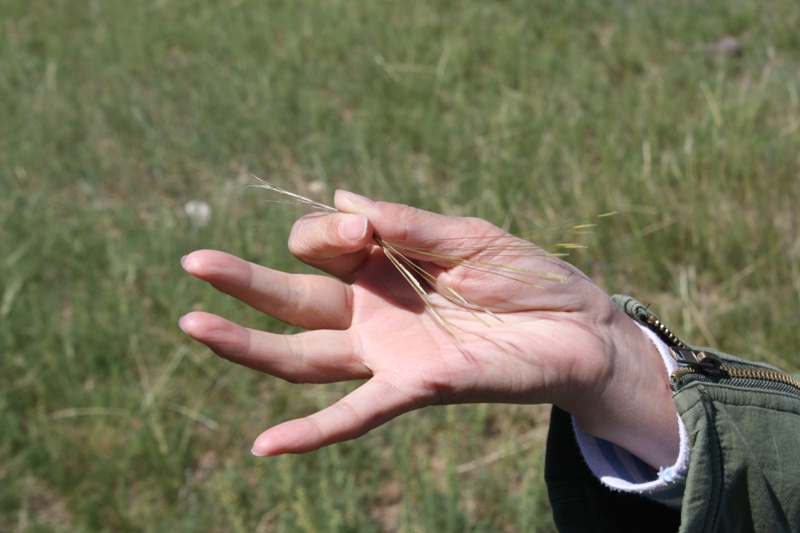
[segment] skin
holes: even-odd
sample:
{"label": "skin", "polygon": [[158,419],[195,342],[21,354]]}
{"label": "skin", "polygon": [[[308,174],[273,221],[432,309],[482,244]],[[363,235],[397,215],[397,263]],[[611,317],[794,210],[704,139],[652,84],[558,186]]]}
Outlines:
{"label": "skin", "polygon": [[[182,258],[187,272],[262,312],[308,331],[292,335],[280,335],[245,328],[210,313],[192,312],[180,319],[181,329],[225,359],[295,383],[324,383],[360,379],[368,380],[344,398],[317,413],[272,427],[257,438],[251,451],[258,456],[308,452],[361,435],[403,413],[435,404],[486,402],[531,404],[552,403],[571,413],[588,432],[621,446],[657,468],[675,463],[679,449],[678,423],[664,366],[657,351],[645,334],[583,273],[563,261],[532,252],[499,258],[492,247],[476,253],[474,244],[509,237],[502,230],[481,219],[442,216],[401,205],[374,201],[340,190],[334,198],[338,213],[308,215],[295,222],[288,245],[295,257],[335,277],[289,274],[259,266],[219,251],[201,250]],[[372,240],[373,233],[387,240],[434,251],[464,242],[462,258],[501,263],[564,276],[565,282],[540,281],[538,287],[443,260],[415,258],[440,283],[493,312],[502,322],[487,314],[454,305],[431,290],[430,300],[458,333],[457,337],[442,326]]]}

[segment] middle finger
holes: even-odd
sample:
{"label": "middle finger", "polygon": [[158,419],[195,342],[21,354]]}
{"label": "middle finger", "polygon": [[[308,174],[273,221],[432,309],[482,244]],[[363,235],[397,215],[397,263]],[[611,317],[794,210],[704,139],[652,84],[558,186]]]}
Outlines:
{"label": "middle finger", "polygon": [[238,299],[258,310],[285,322],[307,329],[346,329],[350,327],[352,316],[352,289],[349,285],[325,276],[301,274],[289,274],[257,265],[223,252],[208,250],[201,250],[188,255],[182,261],[182,265],[190,274],[209,283],[217,289]]}

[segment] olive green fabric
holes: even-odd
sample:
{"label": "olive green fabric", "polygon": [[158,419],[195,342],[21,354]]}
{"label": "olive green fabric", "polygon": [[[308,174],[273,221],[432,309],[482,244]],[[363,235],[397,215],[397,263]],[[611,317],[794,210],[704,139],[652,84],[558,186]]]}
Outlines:
{"label": "olive green fabric", "polygon": [[[619,532],[624,531],[737,532],[796,532],[800,531],[800,390],[771,390],[755,381],[743,383],[723,377],[685,381],[674,394],[673,401],[687,429],[692,454],[679,521],[674,511],[636,495],[612,491],[600,483],[587,467],[576,443],[569,415],[554,407],[548,440],[545,475],[556,524],[560,531]],[[635,319],[643,321],[650,312],[629,297],[615,297],[615,301]],[[727,362],[741,364],[742,360],[711,350],[707,350]]]}
{"label": "olive green fabric", "polygon": [[776,531],[799,532],[800,525],[800,400],[787,394],[696,382],[681,389],[674,397],[674,402],[687,428],[692,449],[692,457],[684,494],[681,531]]}

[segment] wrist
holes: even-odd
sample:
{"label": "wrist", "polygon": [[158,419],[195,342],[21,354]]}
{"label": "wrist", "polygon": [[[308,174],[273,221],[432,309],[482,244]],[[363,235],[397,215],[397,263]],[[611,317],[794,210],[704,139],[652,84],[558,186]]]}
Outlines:
{"label": "wrist", "polygon": [[581,426],[591,434],[620,446],[656,468],[673,465],[679,456],[680,445],[678,416],[672,401],[672,392],[669,386],[669,375],[659,351],[644,331],[615,305],[608,325],[609,337],[603,344],[607,349],[608,371],[603,380],[590,386],[591,395],[579,408],[570,411]]}

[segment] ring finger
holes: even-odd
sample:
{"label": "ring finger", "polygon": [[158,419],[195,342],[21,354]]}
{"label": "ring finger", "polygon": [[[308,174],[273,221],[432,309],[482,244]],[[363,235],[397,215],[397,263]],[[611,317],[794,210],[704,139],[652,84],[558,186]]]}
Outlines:
{"label": "ring finger", "polygon": [[296,383],[328,383],[370,377],[373,373],[360,361],[360,347],[353,342],[353,337],[346,332],[328,330],[312,331],[291,335],[279,335],[245,328],[218,316],[202,312],[193,312],[180,319],[180,326],[189,336],[206,345],[219,356],[238,364]]}

